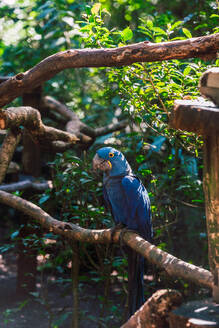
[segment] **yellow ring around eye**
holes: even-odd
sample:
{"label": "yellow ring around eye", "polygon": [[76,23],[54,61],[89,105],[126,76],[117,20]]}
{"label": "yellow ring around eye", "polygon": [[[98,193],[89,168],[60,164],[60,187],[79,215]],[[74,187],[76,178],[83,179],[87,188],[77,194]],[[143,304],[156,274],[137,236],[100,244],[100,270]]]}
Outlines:
{"label": "yellow ring around eye", "polygon": [[109,164],[110,168],[111,169],[112,169],[112,165],[110,161],[108,159],[107,163]]}
{"label": "yellow ring around eye", "polygon": [[114,153],[110,152],[109,155],[109,157],[112,157],[110,158],[114,157]]}

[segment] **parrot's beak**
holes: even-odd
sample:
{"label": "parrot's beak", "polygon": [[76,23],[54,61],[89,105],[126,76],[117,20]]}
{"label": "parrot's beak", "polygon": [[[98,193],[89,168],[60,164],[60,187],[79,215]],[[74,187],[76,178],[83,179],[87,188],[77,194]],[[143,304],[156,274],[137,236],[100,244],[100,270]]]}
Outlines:
{"label": "parrot's beak", "polygon": [[101,158],[100,158],[98,154],[96,154],[93,159],[92,166],[93,166],[93,170],[95,170],[95,171],[99,169],[99,170],[103,171],[107,171],[111,170],[112,166],[111,162],[109,160],[105,160]]}

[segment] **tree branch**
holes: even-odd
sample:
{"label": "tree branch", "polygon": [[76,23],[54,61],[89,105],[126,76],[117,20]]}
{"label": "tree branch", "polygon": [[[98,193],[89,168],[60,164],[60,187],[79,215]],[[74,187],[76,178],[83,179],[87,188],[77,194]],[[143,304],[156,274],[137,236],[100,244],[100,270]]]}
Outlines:
{"label": "tree branch", "polygon": [[51,141],[61,140],[61,141],[74,143],[79,139],[73,134],[67,133],[67,132],[50,127],[43,124],[39,111],[31,107],[24,107],[11,107],[6,110],[0,111],[0,128],[3,129],[13,128],[23,126],[28,130],[31,135],[41,142],[45,142],[45,139]]}
{"label": "tree branch", "polygon": [[109,133],[120,130],[124,128],[128,125],[128,120],[123,120],[117,123],[113,124],[112,123],[106,126],[94,129],[95,128],[90,127],[82,122],[81,121],[78,116],[65,105],[60,102],[49,96],[47,96],[42,98],[42,106],[50,110],[55,111],[68,120],[66,127],[67,132],[76,134],[75,135],[79,138],[81,143],[87,144],[92,143],[96,137],[108,134]]}
{"label": "tree branch", "polygon": [[137,62],[150,62],[174,59],[180,59],[193,58],[197,57],[202,58],[208,57],[215,58],[219,47],[219,33],[185,40],[173,41],[158,43],[152,43],[147,41],[117,48],[97,49],[77,49],[69,50],[55,54],[46,58],[29,70],[23,73],[20,73],[4,82],[0,86],[0,106],[3,106],[22,94],[29,89],[33,89],[48,80],[61,71],[68,68],[91,67],[118,67],[126,65],[130,65]]}
{"label": "tree branch", "polygon": [[[77,225],[60,221],[55,219],[36,205],[28,201],[4,191],[0,191],[0,202],[19,210],[33,218],[45,228],[54,233],[73,240],[74,239],[84,242],[97,243],[112,243],[112,229],[98,230],[84,229]],[[127,231],[123,233],[123,238],[125,243],[143,256],[150,262],[165,270],[170,275],[180,277],[184,279],[189,280],[199,285],[202,285],[209,288],[213,288],[213,276],[209,271],[183,261],[159,249],[145,240],[136,233],[134,232]],[[113,236],[113,242],[119,242],[119,237],[122,230],[118,230]]]}
{"label": "tree branch", "polygon": [[18,131],[12,130],[10,131],[9,131],[5,137],[0,149],[0,183],[2,183],[4,179],[8,168],[15,150],[19,142],[21,137],[21,133]]}
{"label": "tree branch", "polygon": [[20,191],[22,190],[31,189],[35,190],[39,192],[45,191],[47,189],[51,189],[52,187],[52,181],[36,182],[34,182],[28,179],[26,179],[26,180],[14,183],[0,185],[0,190],[8,192]]}
{"label": "tree branch", "polygon": [[123,120],[117,123],[112,123],[106,126],[97,128],[95,130],[95,134],[96,138],[98,136],[102,136],[112,132],[120,130],[125,128],[128,124],[128,120]]}

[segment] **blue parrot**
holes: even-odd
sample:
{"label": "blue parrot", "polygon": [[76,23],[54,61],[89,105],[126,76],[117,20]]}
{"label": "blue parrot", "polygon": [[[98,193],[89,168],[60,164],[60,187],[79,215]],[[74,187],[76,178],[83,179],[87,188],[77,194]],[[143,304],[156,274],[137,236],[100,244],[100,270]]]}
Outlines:
{"label": "blue parrot", "polygon": [[[133,174],[130,166],[123,154],[115,148],[109,147],[105,147],[100,149],[99,149],[93,159],[93,166],[94,170],[98,169],[104,172],[103,177],[103,195],[107,206],[111,211],[114,220],[116,225],[122,225],[137,232],[145,239],[150,242],[152,241],[153,232],[152,228],[151,217],[150,202],[148,194],[142,182]],[[144,268],[144,258],[127,246],[128,264],[128,292],[129,304],[128,302],[129,317],[137,311],[144,302],[143,280]]]}

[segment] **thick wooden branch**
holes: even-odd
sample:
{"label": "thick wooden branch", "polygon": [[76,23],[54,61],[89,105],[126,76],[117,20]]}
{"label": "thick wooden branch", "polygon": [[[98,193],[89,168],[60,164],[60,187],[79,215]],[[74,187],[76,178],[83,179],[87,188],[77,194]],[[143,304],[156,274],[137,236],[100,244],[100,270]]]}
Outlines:
{"label": "thick wooden branch", "polygon": [[[55,219],[36,205],[28,201],[4,191],[0,191],[0,202],[21,211],[34,219],[45,228],[54,233],[73,240],[74,239],[84,242],[97,243],[112,243],[112,229],[98,230],[84,229],[77,225],[60,221]],[[130,247],[143,256],[150,262],[165,270],[170,275],[180,277],[211,289],[213,285],[213,276],[209,271],[183,261],[159,249],[142,238],[134,232],[126,231],[123,235],[124,242]],[[121,229],[113,235],[113,242],[118,242]]]}
{"label": "thick wooden branch", "polygon": [[29,70],[23,73],[20,73],[4,82],[0,86],[0,106],[3,106],[22,94],[29,89],[33,89],[44,82],[48,80],[61,71],[68,68],[91,67],[117,67],[132,64],[138,62],[150,62],[174,59],[182,59],[199,57],[200,58],[209,57],[216,58],[216,55],[219,48],[219,33],[185,40],[158,43],[154,44],[147,41],[118,48],[98,49],[75,49],[57,53],[45,59]]}
{"label": "thick wooden branch", "polygon": [[16,148],[19,142],[21,137],[21,132],[20,134],[19,130],[10,130],[5,137],[0,149],[0,184],[2,183],[6,174],[13,155]]}
{"label": "thick wooden branch", "polygon": [[176,100],[174,104],[175,104],[174,108],[171,113],[170,118],[169,125],[176,129],[184,130],[195,133],[199,135],[204,135],[219,134],[219,109],[213,103],[209,101],[204,101],[204,99],[199,101],[195,100]]}
{"label": "thick wooden branch", "polygon": [[159,290],[152,295],[142,306],[126,323],[121,326],[121,328],[137,328],[135,327],[142,328],[161,328],[168,327],[168,319],[170,311],[174,309],[181,304],[183,299],[181,294],[177,290],[165,289],[163,290]]}
{"label": "thick wooden branch", "polygon": [[38,192],[42,192],[46,190],[47,189],[51,189],[52,187],[52,181],[36,182],[26,179],[27,180],[16,182],[17,183],[4,184],[0,185],[0,190],[8,192],[21,191],[21,190],[32,189]]}
{"label": "thick wooden branch", "polygon": [[7,109],[0,112],[0,128],[3,129],[13,128],[21,126],[25,127],[33,137],[42,142],[45,142],[45,140],[53,141],[60,140],[66,142],[70,142],[74,143],[79,139],[74,135],[61,130],[56,129],[52,127],[49,127],[43,124],[40,113],[35,109],[31,107],[24,107],[12,107]]}

